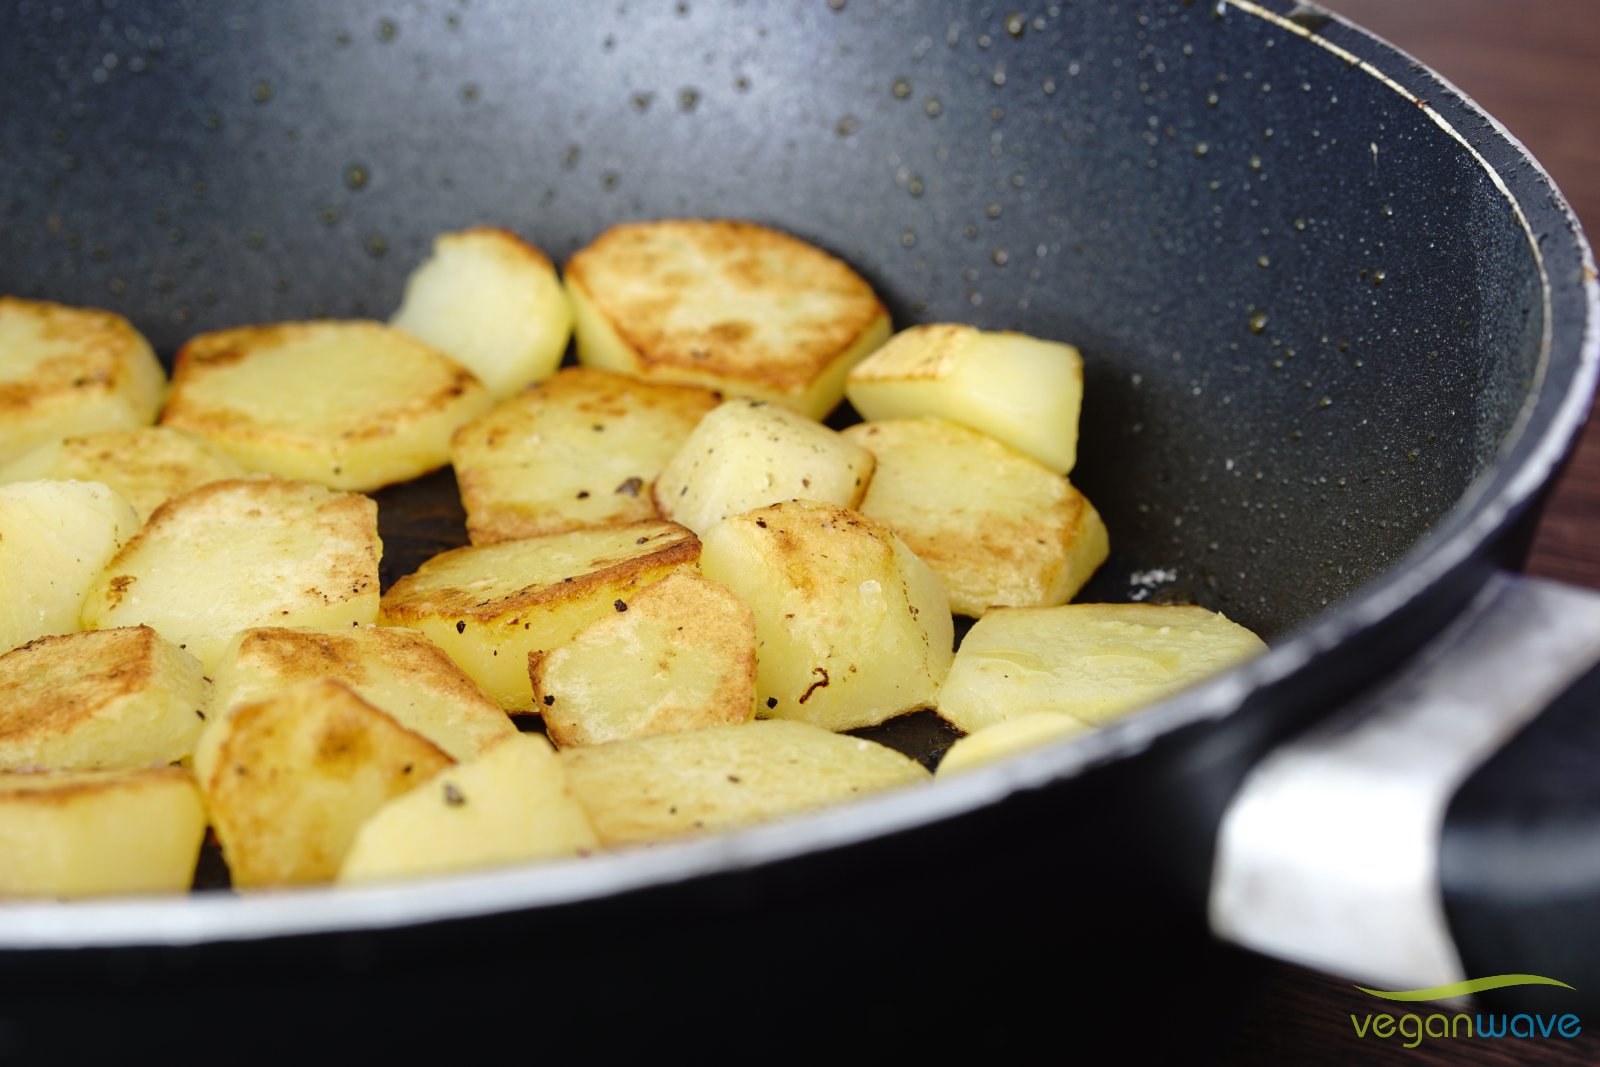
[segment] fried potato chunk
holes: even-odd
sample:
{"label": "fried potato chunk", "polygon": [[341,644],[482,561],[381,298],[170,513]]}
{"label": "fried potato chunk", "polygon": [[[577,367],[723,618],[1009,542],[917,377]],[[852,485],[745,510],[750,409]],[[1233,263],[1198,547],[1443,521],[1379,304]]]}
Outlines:
{"label": "fried potato chunk", "polygon": [[653,491],[660,514],[703,534],[727,517],[784,500],[803,499],[853,508],[862,500],[875,465],[872,454],[813,419],[760,400],[736,399],[727,401],[704,418],[661,473]]}
{"label": "fried potato chunk", "polygon": [[190,756],[203,726],[208,702],[207,684],[198,661],[143,626],[43,637],[0,656],[0,769],[127,769],[174,762]]}
{"label": "fried potato chunk", "polygon": [[263,701],[241,706],[227,716],[210,777],[201,784],[235,887],[246,888],[333,880],[361,825],[388,802],[427,781],[454,762],[425,737],[406,729],[337,681],[322,679],[301,683]]}
{"label": "fried potato chunk", "polygon": [[587,854],[599,848],[599,841],[584,810],[570,788],[563,765],[546,739],[531,733],[508,738],[475,761],[445,770],[425,785],[389,802],[362,826],[341,868],[338,881],[348,883],[396,878]]}
{"label": "fried potato chunk", "polygon": [[570,642],[529,658],[535,709],[542,714],[551,740],[564,747],[747,721],[755,709],[756,633],[752,611],[725,587],[683,568],[613,604],[616,610],[579,631]]}
{"label": "fried potato chunk", "polygon": [[700,543],[687,528],[663,522],[644,522],[456,549],[442,553],[394,584],[381,600],[381,623],[409,627],[425,633],[505,710],[528,715],[533,709],[528,665],[530,653],[551,649],[570,640],[585,625],[616,611],[614,604],[679,567],[694,564],[700,553]]}
{"label": "fried potato chunk", "polygon": [[203,439],[166,427],[150,426],[127,430],[116,430],[59,439],[43,444],[0,469],[0,483],[45,479],[90,481],[104,483],[132,505],[141,523],[166,500],[213,481],[241,477],[246,470]]}
{"label": "fried potato chunk", "polygon": [[105,485],[89,482],[36,481],[0,486],[0,649],[9,650],[41,636],[80,630],[80,614],[89,592],[107,563],[140,526],[132,506]]}
{"label": "fried potato chunk", "polygon": [[727,830],[835,804],[869,793],[928,781],[930,775],[920,764],[881,744],[833,733],[801,722],[761,721],[561,750],[571,787],[605,846],[646,843],[679,835]]}
{"label": "fried potato chunk", "polygon": [[704,385],[733,395],[767,399],[820,419],[839,404],[848,370],[889,337],[890,317],[870,286],[842,261],[792,236],[749,222],[722,220],[663,220],[614,226],[568,261],[564,275],[573,306],[579,359],[585,364],[653,378]]}
{"label": "fried potato chunk", "polygon": [[237,632],[260,625],[344,627],[374,622],[377,615],[379,542],[374,501],[358,494],[332,492],[311,483],[265,478],[213,482],[162,505],[108,564],[83,601],[84,628],[99,629],[145,624],[197,657],[209,672]]}
{"label": "fried potato chunk", "polygon": [[718,393],[700,387],[648,381],[591,368],[573,367],[562,371],[460,428],[450,448],[472,543],[479,544],[652,519],[658,516],[651,494],[657,476],[701,420],[721,399]]}
{"label": "fried potato chunk", "polygon": [[1047,711],[1024,714],[986,727],[957,740],[947,751],[937,767],[936,778],[999,760],[1019,752],[1060,739],[1081,735],[1094,729],[1089,724],[1064,713]]}
{"label": "fried potato chunk", "polygon": [[1029,712],[1057,711],[1093,725],[1103,724],[1266,650],[1266,646],[1253,632],[1201,607],[1142,604],[1077,604],[1046,608],[998,608],[984,615],[966,635],[940,692],[937,707],[940,716],[971,733]]}
{"label": "fried potato chunk", "polygon": [[704,575],[729,587],[754,610],[757,638],[757,713],[765,717],[797,719],[836,731],[874,725],[901,713],[931,705],[952,659],[953,626],[945,591],[937,576],[888,530],[847,509],[804,501],[790,501],[729,518],[706,535],[700,561]]}
{"label": "fried potato chunk", "polygon": [[966,325],[932,324],[905,329],[851,371],[846,390],[853,405],[866,419],[875,421],[923,416],[939,417],[968,426],[1016,448],[1060,474],[1068,474],[1075,463],[1083,384],[1081,356],[1073,346],[1012,332],[985,332]]}
{"label": "fried potato chunk", "polygon": [[550,376],[562,359],[572,328],[572,309],[553,265],[543,252],[505,229],[478,227],[436,237],[431,256],[408,279],[402,304],[389,323],[451,357],[474,373],[497,399],[506,399],[528,384]]}
{"label": "fried potato chunk", "polygon": [[190,772],[174,766],[138,770],[8,773],[0,774],[0,897],[46,897],[73,898],[114,894],[177,893],[190,888],[206,826],[206,814]]}
{"label": "fried potato chunk", "polygon": [[166,383],[163,371],[150,345],[126,319],[106,311],[0,296],[0,463],[9,462],[41,444],[64,436],[147,425],[155,419]]}
{"label": "fried potato chunk", "polygon": [[1052,606],[1067,602],[1109,555],[1107,530],[1094,508],[1067,480],[1031,458],[987,436],[942,419],[924,418],[860,424],[844,430],[844,438],[871,451],[878,464],[859,511],[893,530],[944,581],[954,613],[977,617],[993,606]]}
{"label": "fried potato chunk", "polygon": [[490,408],[493,398],[469,370],[405,333],[372,321],[322,321],[245,327],[200,335],[180,348],[162,424],[199,435],[249,469],[322,484],[330,488],[364,491],[415,478],[447,463],[450,435],[461,425]]}

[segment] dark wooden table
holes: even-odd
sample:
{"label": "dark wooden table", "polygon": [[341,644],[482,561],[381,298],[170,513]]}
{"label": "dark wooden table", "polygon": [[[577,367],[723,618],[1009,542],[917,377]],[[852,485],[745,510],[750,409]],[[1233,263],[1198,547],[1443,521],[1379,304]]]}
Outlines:
{"label": "dark wooden table", "polygon": [[[1550,171],[1593,237],[1600,233],[1600,4],[1594,0],[1325,0],[1325,4],[1432,66],[1504,123]],[[1343,982],[1294,967],[1276,966],[1265,989],[1248,1006],[1246,1023],[1224,1061],[1234,1065],[1325,1064],[1591,1064],[1600,1062],[1600,1027],[1576,1041],[1426,1041],[1408,1050],[1397,1041],[1357,1040],[1349,1016],[1371,1013],[1377,1003]],[[1529,572],[1600,590],[1600,421],[1592,412],[1584,435],[1547,508],[1528,566]]]}

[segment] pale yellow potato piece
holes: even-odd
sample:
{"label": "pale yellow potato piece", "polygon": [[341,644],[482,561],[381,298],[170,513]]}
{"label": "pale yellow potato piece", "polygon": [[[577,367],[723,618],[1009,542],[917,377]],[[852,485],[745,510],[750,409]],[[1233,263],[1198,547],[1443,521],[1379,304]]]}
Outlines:
{"label": "pale yellow potato piece", "polygon": [[848,370],[885,341],[890,331],[890,316],[868,284],[842,261],[794,237],[753,223],[724,220],[663,220],[614,226],[568,261],[564,275],[574,310],[578,357],[585,364],[646,377],[703,385],[732,395],[767,399],[820,419],[839,404]]}
{"label": "pale yellow potato piece", "polygon": [[1073,346],[1012,332],[985,332],[966,325],[932,324],[903,330],[850,372],[846,391],[854,407],[869,421],[932,415],[965,425],[1014,447],[1060,474],[1068,474],[1075,462],[1083,383],[1081,356]]}
{"label": "pale yellow potato piece", "polygon": [[263,625],[345,627],[374,622],[377,614],[379,542],[374,501],[358,494],[332,492],[311,483],[264,478],[212,482],[164,504],[108,564],[83,601],[83,627],[97,629],[146,624],[199,659],[208,672],[215,667],[227,645],[240,630]]}
{"label": "pale yellow potato piece", "polygon": [[0,897],[44,897],[73,898],[119,894],[172,893],[186,891],[191,885],[206,827],[206,814],[190,772],[175,766],[135,770],[0,773]]}
{"label": "pale yellow potato piece", "polygon": [[924,418],[859,424],[844,431],[844,438],[873,452],[878,464],[859,511],[893,530],[944,581],[954,613],[977,617],[993,606],[1052,606],[1067,602],[1108,556],[1109,544],[1105,526],[1093,506],[1067,480],[1026,455],[983,434],[942,419]]}
{"label": "pale yellow potato piece", "polygon": [[476,375],[496,399],[506,399],[531,382],[550,376],[562,359],[572,328],[572,311],[554,267],[543,251],[503,228],[479,227],[436,237],[430,257],[408,279],[402,304],[389,323],[453,358]]}
{"label": "pale yellow potato piece", "polygon": [[163,502],[209,482],[245,475],[245,469],[202,439],[167,427],[150,426],[127,430],[116,430],[59,439],[43,444],[0,469],[0,483],[46,479],[90,481],[104,483],[129,503],[142,523]]}
{"label": "pale yellow potato piece", "polygon": [[139,517],[125,500],[101,483],[69,481],[35,481],[0,486],[0,649],[9,650],[41,636],[80,630],[80,613],[102,570],[139,527]]}
{"label": "pale yellow potato piece", "polygon": [[939,694],[937,709],[941,716],[970,734],[1029,712],[1057,711],[1097,726],[1200,681],[1266,650],[1259,636],[1220,615],[1199,607],[1140,604],[1077,604],[1048,608],[1000,608],[987,613],[967,634]]}
{"label": "pale yellow potato piece", "polygon": [[448,463],[450,439],[456,428],[490,408],[492,396],[468,369],[406,334],[373,321],[319,321],[245,327],[200,335],[181,347],[161,424],[200,435],[247,468],[342,489],[366,491],[417,477]]}
{"label": "pale yellow potato piece", "polygon": [[456,871],[587,854],[599,848],[599,839],[567,782],[566,771],[547,739],[534,734],[510,736],[473,762],[445,770],[423,786],[389,802],[362,825],[340,871],[339,882],[352,883]]}
{"label": "pale yellow potato piece", "polygon": [[391,800],[424,783],[454,762],[435,745],[364,701],[340,682],[323,679],[301,683],[265,700],[239,707],[224,719],[225,728],[209,778],[200,783],[235,887],[247,888],[333,880],[361,825]]}
{"label": "pale yellow potato piece", "polygon": [[724,518],[784,500],[802,499],[854,508],[862,499],[875,466],[872,454],[819,422],[788,409],[758,400],[732,399],[705,416],[663,470],[654,488],[655,503],[663,516],[691,528],[702,537]]}
{"label": "pale yellow potato piece", "polygon": [[945,590],[936,575],[887,529],[845,508],[793,500],[730,518],[706,535],[701,556],[702,573],[732,589],[754,611],[757,637],[757,712],[764,717],[802,720],[834,731],[876,725],[896,715],[931,705],[952,659],[953,626]]}
{"label": "pale yellow potato piece", "polygon": [[150,345],[125,318],[106,311],[0,296],[0,463],[9,462],[41,444],[65,436],[146,425],[155,419],[166,383],[163,371]]}
{"label": "pale yellow potato piece", "polygon": [[44,637],[0,656],[0,769],[42,768],[67,770],[128,769],[179,761],[190,756],[203,727],[208,706],[207,684],[198,660],[159,637],[153,629],[138,627]]}
{"label": "pale yellow potato piece", "polygon": [[844,802],[870,793],[929,781],[929,774],[920,764],[881,744],[837,734],[800,722],[760,721],[561,750],[560,754],[571,787],[605,846],[641,844],[681,835],[727,830]]}
{"label": "pale yellow potato piece", "polygon": [[941,777],[995,761],[1055,740],[1077,736],[1092,731],[1092,726],[1067,714],[1056,712],[1035,712],[1021,715],[987,727],[959,739],[951,745],[937,767],[936,776]]}
{"label": "pale yellow potato piece", "polygon": [[571,639],[584,626],[615,611],[614,603],[681,566],[693,566],[701,547],[692,532],[676,524],[654,521],[468,547],[441,553],[395,583],[382,599],[381,622],[385,625],[411,627],[428,636],[504,709],[524,715],[533,711],[528,665],[530,653],[551,649]]}
{"label": "pale yellow potato piece", "polygon": [[666,732],[745,722],[755,711],[756,625],[751,610],[725,587],[682,568],[613,605],[617,610],[578,631],[570,642],[529,658],[535,710],[541,712],[551,739],[562,746],[599,743]]}
{"label": "pale yellow potato piece", "polygon": [[571,367],[560,372],[462,427],[453,438],[451,454],[473,544],[565,532],[573,529],[648,520],[659,516],[651,495],[656,478],[702,418],[722,400],[719,394],[701,387],[649,381],[586,367]]}

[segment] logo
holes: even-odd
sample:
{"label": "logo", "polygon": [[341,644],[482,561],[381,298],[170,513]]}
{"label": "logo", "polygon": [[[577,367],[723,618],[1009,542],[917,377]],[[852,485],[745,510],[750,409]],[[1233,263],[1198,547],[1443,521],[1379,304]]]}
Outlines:
{"label": "logo", "polygon": [[[1405,1048],[1416,1048],[1426,1039],[1488,1039],[1577,1038],[1582,1032],[1581,1019],[1574,1013],[1540,1014],[1428,1013],[1405,1012],[1398,1014],[1350,1015],[1357,1038],[1400,1039]],[[1374,997],[1394,1002],[1428,1002],[1513,986],[1541,985],[1573,990],[1567,983],[1541,976],[1525,974],[1507,974],[1479,978],[1426,989],[1391,991],[1354,987]]]}

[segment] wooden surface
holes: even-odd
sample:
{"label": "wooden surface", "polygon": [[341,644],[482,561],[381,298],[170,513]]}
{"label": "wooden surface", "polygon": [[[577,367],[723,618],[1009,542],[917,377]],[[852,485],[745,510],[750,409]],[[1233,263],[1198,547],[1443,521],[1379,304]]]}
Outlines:
{"label": "wooden surface", "polygon": [[[1593,237],[1600,232],[1600,3],[1595,0],[1325,0],[1325,4],[1432,66],[1507,126],[1549,170]],[[1596,1029],[1577,1040],[1428,1040],[1409,1050],[1397,1040],[1357,1039],[1350,1017],[1384,1010],[1383,1005],[1344,982],[1292,967],[1274,965],[1265,988],[1251,998],[1242,1030],[1223,1061],[1240,1067],[1273,1064],[1591,1064],[1600,1062],[1600,1019],[1584,1021]],[[1586,431],[1546,510],[1529,564],[1530,573],[1600,589],[1600,429],[1592,412]]]}

